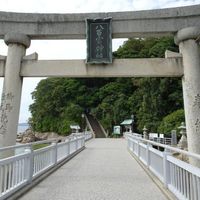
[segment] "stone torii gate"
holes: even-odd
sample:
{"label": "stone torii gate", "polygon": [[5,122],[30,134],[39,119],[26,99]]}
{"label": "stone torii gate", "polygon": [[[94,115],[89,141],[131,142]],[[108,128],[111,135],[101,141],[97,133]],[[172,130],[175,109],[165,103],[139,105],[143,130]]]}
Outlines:
{"label": "stone torii gate", "polygon": [[[11,145],[15,144],[19,113],[23,77],[182,77],[184,98],[184,102],[189,151],[200,154],[200,80],[200,49],[199,45],[200,35],[200,5],[186,7],[134,12],[98,13],[74,14],[36,14],[20,13],[0,12],[0,38],[3,39],[8,46],[8,55],[0,57],[0,76],[5,77],[4,81],[0,119],[0,147]],[[115,59],[112,64],[104,65],[94,65],[86,64],[84,60],[48,60],[50,61],[37,60],[37,54],[25,56],[26,49],[30,46],[31,40],[38,39],[85,39],[86,35],[85,18],[106,18],[112,16],[112,26],[113,32],[111,37],[116,38],[145,37],[156,36],[154,37],[173,35],[175,36],[175,42],[179,45],[180,53],[174,53],[168,52],[166,58],[142,59]],[[200,166],[195,160],[190,160],[194,164]]]}

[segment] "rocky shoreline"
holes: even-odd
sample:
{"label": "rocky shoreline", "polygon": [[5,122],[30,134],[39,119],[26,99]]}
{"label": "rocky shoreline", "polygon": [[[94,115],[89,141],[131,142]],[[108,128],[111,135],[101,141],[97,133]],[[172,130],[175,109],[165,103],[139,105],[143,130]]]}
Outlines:
{"label": "rocky shoreline", "polygon": [[61,141],[65,139],[65,137],[63,136],[61,136],[54,132],[46,132],[42,133],[38,132],[35,132],[30,129],[27,129],[25,132],[21,133],[20,132],[17,136],[16,142],[24,144],[25,143],[35,142],[38,141],[52,139],[56,139]]}

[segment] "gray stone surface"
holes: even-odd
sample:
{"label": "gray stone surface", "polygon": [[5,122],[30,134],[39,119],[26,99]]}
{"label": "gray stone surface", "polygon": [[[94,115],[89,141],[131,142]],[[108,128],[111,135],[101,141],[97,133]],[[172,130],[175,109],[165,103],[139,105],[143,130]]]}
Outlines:
{"label": "gray stone surface", "polygon": [[195,5],[193,6],[153,10],[142,11],[126,12],[95,13],[64,14],[47,14],[25,13],[0,12],[0,38],[3,38],[5,34],[13,31],[29,35],[33,39],[82,39],[86,38],[85,21],[86,18],[103,18],[112,17],[112,21],[113,38],[145,37],[152,36],[172,35],[179,30],[186,27],[193,26],[200,26],[200,5]]}
{"label": "gray stone surface", "polygon": [[19,44],[23,45],[27,48],[29,47],[31,42],[30,38],[26,35],[21,33],[11,32],[10,32],[6,34],[4,38],[4,41],[7,45],[12,44]]}
{"label": "gray stone surface", "polygon": [[[136,59],[114,59],[112,64],[106,65],[101,64],[99,65],[89,65],[85,63],[85,60],[34,60],[36,57],[36,55],[31,55],[24,58],[22,64],[20,75],[24,77],[85,77],[179,77],[183,76],[182,58],[178,57],[163,59],[165,58]],[[5,60],[0,60],[0,77],[3,77],[5,73]]]}
{"label": "gray stone surface", "polygon": [[128,152],[126,148],[126,141],[123,139],[94,139],[86,143],[86,149],[55,172],[22,197],[19,200],[134,200],[146,200],[144,199],[162,200],[167,199],[159,189]]}
{"label": "gray stone surface", "polygon": [[[0,147],[16,145],[16,136],[18,124],[19,116],[20,105],[22,85],[22,78],[20,77],[21,63],[22,59],[25,54],[26,50],[25,44],[29,41],[27,36],[25,36],[22,34],[14,34],[9,34],[5,37],[5,41],[8,45],[8,52],[6,60],[5,69],[5,76],[3,86],[2,98],[0,114],[1,121],[0,122]],[[21,40],[22,44],[18,45]],[[14,42],[15,43],[10,43],[10,42]]]}
{"label": "gray stone surface", "polygon": [[180,30],[179,30],[175,36],[174,40],[176,44],[180,44],[179,43],[184,41],[186,40],[193,39],[197,41],[200,40],[199,35],[200,37],[200,26],[196,27],[198,26],[195,26],[191,27],[184,28]]}
{"label": "gray stone surface", "polygon": [[21,76],[26,77],[87,77],[179,77],[183,75],[182,58],[167,58],[169,59],[161,58],[151,58],[147,59],[114,59],[112,64],[107,65],[103,64],[97,65],[93,65],[85,64],[85,60],[49,60],[27,61],[23,61],[22,63]]}
{"label": "gray stone surface", "polygon": [[[198,154],[200,154],[200,149],[199,145],[200,141],[200,83],[199,79],[200,75],[200,48],[199,41],[200,27],[189,27],[191,28],[186,28],[178,32],[176,37],[178,38],[180,52],[182,53],[183,57],[183,65],[184,75],[182,79],[183,89],[184,102],[184,106],[186,122],[187,135],[188,143],[188,151]],[[190,158],[190,163],[200,168],[200,161],[194,158]]]}

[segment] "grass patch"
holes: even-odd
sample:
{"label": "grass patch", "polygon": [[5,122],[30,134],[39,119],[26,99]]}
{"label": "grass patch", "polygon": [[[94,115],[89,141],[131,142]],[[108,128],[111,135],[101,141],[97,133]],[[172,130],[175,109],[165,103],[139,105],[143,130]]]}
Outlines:
{"label": "grass patch", "polygon": [[33,150],[35,150],[49,146],[49,144],[37,144],[33,145]]}

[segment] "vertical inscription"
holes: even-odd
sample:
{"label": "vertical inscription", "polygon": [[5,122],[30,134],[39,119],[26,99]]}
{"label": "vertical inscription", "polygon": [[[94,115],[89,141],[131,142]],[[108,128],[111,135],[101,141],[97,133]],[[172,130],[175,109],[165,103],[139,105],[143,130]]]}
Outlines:
{"label": "vertical inscription", "polygon": [[103,36],[103,31],[104,29],[102,25],[97,25],[96,28],[96,36],[97,34],[96,43],[97,41],[96,50],[96,58],[103,58],[103,48],[104,50],[103,41],[104,37]]}
{"label": "vertical inscription", "polygon": [[200,108],[200,94],[197,94],[195,97],[193,105],[194,107],[197,106],[195,107]]}
{"label": "vertical inscription", "polygon": [[[196,94],[194,97],[193,104],[192,105],[195,110],[199,110],[200,108],[200,94]],[[200,129],[200,120],[198,117],[195,121],[195,129],[196,133],[199,133]]]}
{"label": "vertical inscription", "polygon": [[200,127],[200,120],[197,118],[196,122],[195,120],[196,131],[198,134]]}
{"label": "vertical inscription", "polygon": [[13,107],[12,105],[14,97],[14,96],[11,92],[9,93],[2,93],[2,101],[0,109],[0,134],[3,135],[6,133],[8,120],[8,114],[12,111]]}
{"label": "vertical inscription", "polygon": [[86,20],[87,32],[87,63],[111,63],[112,61],[112,46],[111,27],[111,18],[106,18],[108,19],[88,19]]}

